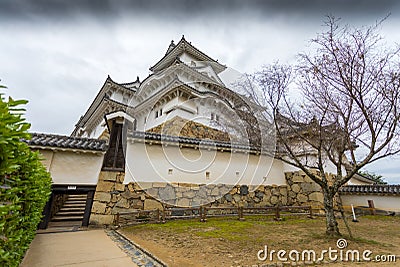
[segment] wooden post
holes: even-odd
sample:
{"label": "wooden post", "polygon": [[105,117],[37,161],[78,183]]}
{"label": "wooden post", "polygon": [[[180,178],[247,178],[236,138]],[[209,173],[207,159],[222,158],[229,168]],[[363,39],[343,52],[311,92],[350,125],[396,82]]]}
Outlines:
{"label": "wooden post", "polygon": [[200,206],[199,208],[200,222],[205,222],[206,220],[205,218],[206,214],[205,207]]}
{"label": "wooden post", "polygon": [[373,200],[368,200],[368,204],[371,214],[372,215],[376,215],[375,207],[374,204]]}
{"label": "wooden post", "polygon": [[157,223],[160,223],[161,221],[160,211],[158,208],[156,211],[157,221]]}
{"label": "wooden post", "polygon": [[206,215],[207,217],[207,207],[203,207],[203,222],[206,222],[207,220]]}
{"label": "wooden post", "polygon": [[165,208],[163,208],[162,217],[162,223],[165,223],[166,221],[166,215]]}
{"label": "wooden post", "polygon": [[280,221],[281,220],[280,215],[280,207],[281,206],[277,205],[275,211],[275,218],[273,218],[277,221]]}
{"label": "wooden post", "polygon": [[114,224],[115,226],[119,226],[119,223],[120,215],[118,211],[114,218]]}
{"label": "wooden post", "polygon": [[239,220],[242,221],[246,220],[244,218],[243,211],[243,207],[238,207]]}
{"label": "wooden post", "polygon": [[89,225],[89,221],[91,213],[92,206],[93,204],[93,200],[95,192],[95,190],[92,190],[88,192],[86,198],[87,196],[86,202],[84,216],[82,222],[82,226],[86,227]]}
{"label": "wooden post", "polygon": [[313,218],[313,213],[312,208],[313,207],[309,206],[309,218],[313,219],[311,218]]}

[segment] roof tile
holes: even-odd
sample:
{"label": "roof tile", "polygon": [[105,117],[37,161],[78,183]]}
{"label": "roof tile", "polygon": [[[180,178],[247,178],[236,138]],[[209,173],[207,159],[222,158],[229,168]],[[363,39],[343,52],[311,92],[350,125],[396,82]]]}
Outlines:
{"label": "roof tile", "polygon": [[38,146],[45,147],[53,147],[75,149],[87,150],[102,151],[106,151],[108,147],[107,146],[107,142],[104,140],[76,137],[57,135],[52,134],[36,133],[31,133],[31,140],[22,140],[32,147]]}

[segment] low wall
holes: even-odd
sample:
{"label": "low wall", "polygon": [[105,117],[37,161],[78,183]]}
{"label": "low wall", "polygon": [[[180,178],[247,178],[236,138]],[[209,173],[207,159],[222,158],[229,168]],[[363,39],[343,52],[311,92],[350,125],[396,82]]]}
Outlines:
{"label": "low wall", "polygon": [[372,200],[374,203],[375,208],[378,209],[388,211],[392,211],[398,213],[400,213],[400,196],[370,195],[343,195],[341,196],[343,205],[348,207],[352,205],[355,207],[359,206],[368,207],[368,200]]}
{"label": "low wall", "polygon": [[293,203],[290,203],[290,205],[311,205],[313,208],[318,209],[323,208],[323,195],[320,186],[310,179],[304,172],[300,171],[294,172],[286,172],[285,175],[288,187],[288,198],[293,200]]}
{"label": "low wall", "polygon": [[[123,185],[124,177],[124,172],[108,172],[104,171],[100,173],[99,180],[94,198],[90,220],[90,224],[107,225],[113,222],[114,214],[121,212],[126,212],[138,209],[162,209],[165,205],[169,205],[185,207],[195,207],[201,205],[207,205],[213,207],[235,207],[239,206],[248,207],[260,207],[282,205],[310,205],[314,208],[320,208],[322,205],[322,193],[318,192],[318,186],[304,175],[299,172],[294,172],[286,173],[287,185],[262,185],[258,186],[215,184],[206,185],[202,184],[172,183],[162,183],[158,182],[150,183],[131,183]],[[164,199],[162,203],[156,199]]]}

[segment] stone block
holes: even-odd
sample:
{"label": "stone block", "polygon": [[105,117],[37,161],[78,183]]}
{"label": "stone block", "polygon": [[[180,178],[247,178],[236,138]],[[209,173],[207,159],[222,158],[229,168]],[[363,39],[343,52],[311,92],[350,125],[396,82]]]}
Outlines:
{"label": "stone block", "polygon": [[305,181],[305,175],[295,174],[292,179],[293,182],[296,183],[300,183]]}
{"label": "stone block", "polygon": [[172,186],[168,186],[164,188],[159,188],[159,193],[158,195],[160,199],[165,200],[172,200],[176,198],[175,192],[173,187]]}
{"label": "stone block", "polygon": [[118,194],[111,194],[111,202],[115,203],[116,202],[122,197]]}
{"label": "stone block", "polygon": [[159,188],[149,188],[145,190],[146,194],[148,194],[148,195],[156,198],[157,197],[158,197],[159,192]]}
{"label": "stone block", "polygon": [[177,204],[178,206],[185,207],[189,207],[190,205],[190,200],[187,198],[179,198]]}
{"label": "stone block", "polygon": [[140,183],[136,183],[135,188],[135,189],[144,190],[148,189],[153,187],[153,183],[149,182],[138,182]]}
{"label": "stone block", "polygon": [[240,195],[236,194],[234,196],[233,194],[233,199],[235,203],[236,203],[240,202],[241,198]]}
{"label": "stone block", "polygon": [[310,183],[301,183],[300,186],[303,192],[306,193],[310,193],[316,191],[315,188],[314,184]]}
{"label": "stone block", "polygon": [[312,183],[316,183],[308,176],[304,176],[304,181],[307,182]]}
{"label": "stone block", "polygon": [[154,182],[152,187],[157,188],[165,188],[167,185],[166,181],[165,183],[163,182]]}
{"label": "stone block", "polygon": [[90,219],[90,224],[93,225],[109,225],[113,223],[114,217],[113,215],[105,215],[95,214],[91,214]]}
{"label": "stone block", "polygon": [[303,203],[307,202],[308,200],[307,196],[306,196],[302,194],[298,194],[297,197],[298,202]]}
{"label": "stone block", "polygon": [[187,190],[187,191],[182,193],[183,197],[190,198],[191,198],[195,197],[196,193],[196,191],[192,190]]}
{"label": "stone block", "polygon": [[151,210],[158,209],[162,210],[163,208],[162,204],[158,201],[151,199],[146,199],[144,202],[144,210]]}
{"label": "stone block", "polygon": [[130,191],[126,190],[122,193],[121,192],[121,197],[128,199],[136,199],[140,198],[140,196],[141,194],[134,192],[132,192],[129,190]]}
{"label": "stone block", "polygon": [[280,194],[280,192],[279,188],[272,188],[271,191],[272,195],[277,196],[281,195]]}
{"label": "stone block", "polygon": [[117,176],[117,177],[116,181],[122,183],[123,183],[125,178],[125,174],[121,172],[122,173],[118,173]]}
{"label": "stone block", "polygon": [[198,185],[193,185],[189,188],[192,190],[196,190],[196,191],[200,189],[200,186]]}
{"label": "stone block", "polygon": [[131,208],[136,209],[144,209],[144,201],[143,201],[139,199],[133,199],[135,200],[131,200]]}
{"label": "stone block", "polygon": [[134,183],[129,183],[127,186],[129,191],[131,192],[135,192],[136,191],[134,187],[135,187]]}
{"label": "stone block", "polygon": [[280,193],[280,195],[286,196],[287,194],[287,187],[280,187],[279,191]]}
{"label": "stone block", "polygon": [[301,189],[299,185],[298,184],[294,184],[291,186],[291,190],[296,193],[300,192]]}
{"label": "stone block", "polygon": [[107,192],[96,192],[94,196],[94,200],[96,201],[105,202],[110,202],[111,200],[111,194]]}
{"label": "stone block", "polygon": [[96,188],[96,191],[105,192],[109,192],[113,190],[114,188],[114,183],[112,182],[103,181],[99,181]]}
{"label": "stone block", "polygon": [[102,181],[113,181],[113,182],[117,181],[117,174],[119,174],[115,172],[101,171],[99,176],[99,180]]}
{"label": "stone block", "polygon": [[243,185],[241,186],[240,187],[240,195],[245,196],[243,195],[247,195],[249,192],[248,187],[247,185]]}
{"label": "stone block", "polygon": [[271,197],[270,202],[273,206],[274,205],[278,204],[279,200],[280,199],[276,196],[274,195],[272,196]]}
{"label": "stone block", "polygon": [[125,208],[129,208],[130,206],[128,200],[124,198],[121,198],[115,205],[116,207]]}
{"label": "stone block", "polygon": [[226,194],[225,197],[226,201],[231,202],[232,200],[232,195],[230,194]]}
{"label": "stone block", "polygon": [[210,196],[219,196],[220,195],[220,191],[218,187],[214,187],[216,188],[213,188],[210,194],[212,195]]}
{"label": "stone block", "polygon": [[92,207],[92,213],[103,214],[105,214],[105,209],[106,211],[107,204],[96,201],[94,201]]}
{"label": "stone block", "polygon": [[258,199],[262,199],[265,194],[263,194],[265,193],[261,191],[257,191],[256,193],[255,191],[255,197],[260,198]]}
{"label": "stone block", "polygon": [[115,185],[114,189],[121,192],[125,191],[125,185],[121,183],[117,183],[119,182],[115,183]]}
{"label": "stone block", "polygon": [[308,197],[310,201],[317,201],[323,203],[323,194],[320,192],[315,192],[311,193]]}

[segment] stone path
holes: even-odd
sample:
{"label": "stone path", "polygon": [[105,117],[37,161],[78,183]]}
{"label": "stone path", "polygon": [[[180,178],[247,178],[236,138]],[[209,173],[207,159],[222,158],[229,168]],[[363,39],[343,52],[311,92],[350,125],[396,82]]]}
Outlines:
{"label": "stone path", "polygon": [[139,246],[135,244],[127,238],[122,234],[114,230],[105,231],[118,245],[123,251],[129,255],[134,263],[141,267],[165,267],[167,266],[153,255],[139,247]]}
{"label": "stone path", "polygon": [[37,234],[32,243],[20,267],[36,267],[76,266],[83,267],[95,266],[97,267],[128,266],[147,266],[145,265],[138,265],[133,262],[130,256],[120,249],[114,241],[102,230],[98,229],[94,230],[72,232],[56,233]]}

